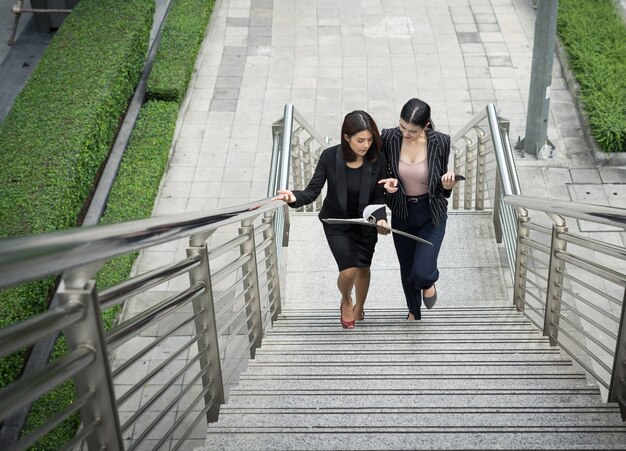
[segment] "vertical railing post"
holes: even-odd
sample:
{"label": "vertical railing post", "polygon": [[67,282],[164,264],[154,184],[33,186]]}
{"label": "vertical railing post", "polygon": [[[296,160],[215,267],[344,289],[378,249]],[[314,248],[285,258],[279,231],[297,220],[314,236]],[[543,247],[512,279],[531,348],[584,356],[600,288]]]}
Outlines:
{"label": "vertical railing post", "polygon": [[528,239],[529,235],[529,229],[523,225],[531,220],[527,214],[518,214],[518,227],[516,251],[516,262],[514,282],[514,288],[513,301],[518,311],[523,312],[525,308],[525,302],[526,280],[527,273],[526,269],[527,263],[527,257],[525,252],[528,248],[527,244],[523,244],[523,240]]}
{"label": "vertical railing post", "polygon": [[618,331],[612,372],[607,401],[618,403],[623,421],[626,421],[626,323],[626,290],[623,297],[620,321]]}
{"label": "vertical railing post", "polygon": [[276,320],[278,316],[282,311],[282,307],[280,291],[279,262],[277,253],[278,249],[276,242],[276,215],[274,211],[266,212],[262,222],[269,223],[270,227],[263,232],[264,239],[270,241],[271,245],[266,248],[267,264],[269,267],[268,274],[269,284],[271,291],[269,296],[270,300],[270,311],[272,314],[272,321]]}
{"label": "vertical railing post", "polygon": [[558,330],[562,291],[564,263],[562,259],[558,258],[557,253],[566,251],[567,243],[559,237],[559,234],[567,231],[566,225],[554,225],[552,230],[551,249],[548,272],[548,277],[544,320],[543,335],[549,337],[551,346],[557,346]]}
{"label": "vertical railing post", "polygon": [[484,204],[486,184],[486,158],[485,147],[488,137],[481,128],[477,128],[477,148],[476,171],[476,184],[475,188],[476,192],[475,205],[475,210],[484,211]]}
{"label": "vertical railing post", "polygon": [[494,230],[496,238],[496,243],[502,243],[503,237],[503,233],[501,216],[503,208],[503,198],[500,179],[499,169],[496,165],[495,185],[494,189],[493,204],[493,218]]}
{"label": "vertical railing post", "polygon": [[253,219],[247,219],[242,222],[239,232],[242,235],[246,235],[248,239],[240,245],[240,249],[241,255],[249,255],[249,259],[243,266],[244,276],[243,285],[246,292],[245,296],[246,314],[248,321],[248,331],[253,332],[249,335],[250,345],[250,357],[254,359],[256,350],[261,344],[263,336],[263,327],[257,266],[256,249],[254,234]]}
{"label": "vertical railing post", "polygon": [[472,184],[474,180],[475,169],[473,166],[475,163],[474,146],[472,141],[468,138],[464,137],[466,142],[466,152],[465,171],[465,175],[466,179],[464,183],[464,210],[471,210],[472,206],[472,195],[473,191]]}
{"label": "vertical railing post", "polygon": [[87,347],[95,352],[95,361],[84,370],[78,373],[74,378],[78,396],[86,395],[92,391],[95,396],[80,409],[82,425],[87,426],[96,423],[95,431],[87,437],[86,441],[89,450],[110,449],[124,449],[123,441],[118,414],[104,331],[102,323],[95,282],[91,280],[83,287],[74,288],[67,286],[63,280],[57,292],[60,306],[77,303],[84,307],[85,314],[83,320],[63,330],[63,334],[67,340],[68,349],[72,350],[82,347]]}
{"label": "vertical railing post", "polygon": [[[454,156],[454,172],[458,174],[460,173],[462,157],[460,150],[453,144],[452,149]],[[461,184],[457,183],[453,189],[452,198],[452,208],[456,211],[459,207],[459,193]]]}
{"label": "vertical railing post", "polygon": [[211,405],[206,414],[208,422],[213,422],[218,420],[220,406],[225,400],[220,358],[220,354],[216,321],[208,251],[206,242],[211,234],[205,234],[201,236],[191,236],[187,252],[187,256],[201,256],[201,264],[189,271],[189,277],[191,284],[201,282],[206,285],[204,293],[194,298],[192,302],[193,310],[196,315],[195,322],[196,331],[199,335],[197,343],[198,351],[201,355],[199,361],[202,368],[209,367],[202,377],[203,388],[210,387],[204,396],[205,406]]}

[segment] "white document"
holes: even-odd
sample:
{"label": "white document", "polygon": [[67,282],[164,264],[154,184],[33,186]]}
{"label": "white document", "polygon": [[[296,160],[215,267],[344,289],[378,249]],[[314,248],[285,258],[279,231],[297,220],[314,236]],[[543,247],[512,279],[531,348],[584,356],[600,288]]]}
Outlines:
{"label": "white document", "polygon": [[[352,218],[348,219],[332,218],[321,219],[328,224],[357,224],[375,227],[379,227],[376,223],[376,218],[372,215],[375,211],[381,208],[385,208],[385,204],[373,204],[365,207],[363,211],[363,218]],[[431,242],[411,234],[388,227],[380,226],[392,232],[429,245],[434,246]]]}

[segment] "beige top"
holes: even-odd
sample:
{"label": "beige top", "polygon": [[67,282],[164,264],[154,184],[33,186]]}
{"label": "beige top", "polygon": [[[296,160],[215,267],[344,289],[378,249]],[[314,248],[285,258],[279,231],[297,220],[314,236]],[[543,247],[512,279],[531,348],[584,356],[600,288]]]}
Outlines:
{"label": "beige top", "polygon": [[428,193],[428,170],[427,159],[415,164],[410,164],[400,160],[399,163],[399,175],[405,190],[405,194],[408,196],[416,196]]}

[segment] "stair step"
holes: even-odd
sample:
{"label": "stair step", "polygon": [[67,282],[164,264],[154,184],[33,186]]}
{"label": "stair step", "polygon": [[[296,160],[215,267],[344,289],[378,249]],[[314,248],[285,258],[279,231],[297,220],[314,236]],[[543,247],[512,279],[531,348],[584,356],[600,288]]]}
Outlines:
{"label": "stair step", "polygon": [[339,428],[332,430],[323,429],[306,432],[275,433],[259,431],[239,433],[232,431],[224,433],[212,433],[210,429],[205,450],[239,450],[243,449],[266,450],[285,450],[304,449],[327,450],[347,449],[354,450],[403,450],[426,449],[436,450],[463,449],[513,449],[530,449],[622,449],[626,439],[625,432],[616,432],[603,428],[547,426],[529,431],[514,427],[495,427],[478,429],[471,427],[454,429],[442,427],[423,428],[418,430],[397,428],[390,426],[378,426],[374,431],[367,427],[353,429]]}
{"label": "stair step", "polygon": [[319,362],[324,363],[341,362],[364,363],[368,362],[375,363],[421,362],[425,363],[440,362],[447,362],[452,363],[460,361],[480,362],[485,364],[511,362],[524,362],[531,365],[535,365],[555,361],[570,362],[571,360],[559,354],[547,353],[543,354],[537,353],[520,354],[512,352],[504,352],[498,355],[462,352],[434,352],[429,354],[409,355],[405,352],[392,354],[382,351],[378,352],[356,351],[348,355],[319,353],[312,352],[307,354],[294,353],[288,354],[268,351],[256,352],[255,362],[266,363],[299,363],[303,365]]}
{"label": "stair step", "polygon": [[402,392],[376,392],[364,391],[360,393],[314,393],[308,394],[292,393],[288,396],[281,394],[274,395],[270,394],[262,395],[238,394],[235,390],[229,395],[229,405],[238,405],[255,408],[339,408],[350,406],[355,409],[380,407],[395,408],[438,406],[483,407],[497,408],[504,405],[510,407],[557,406],[562,404],[603,405],[597,390],[587,389],[534,390],[506,389],[502,390],[442,390],[436,393],[425,390],[408,393]]}
{"label": "stair step", "polygon": [[469,378],[465,375],[457,377],[433,378],[429,376],[415,377],[392,377],[388,379],[372,378],[356,378],[350,375],[343,379],[335,378],[331,382],[326,379],[310,377],[300,378],[291,377],[266,379],[250,377],[243,375],[238,386],[232,389],[231,392],[274,391],[285,391],[291,393],[297,393],[303,389],[319,391],[325,389],[335,391],[351,392],[357,390],[378,390],[385,391],[398,390],[406,392],[411,392],[417,390],[434,390],[469,389],[473,388],[479,390],[499,389],[505,387],[509,389],[525,389],[532,388],[544,390],[569,388],[574,389],[595,389],[588,384],[584,374],[578,375],[561,375],[548,377],[544,375],[535,375],[520,377],[516,375],[499,377],[489,375]]}
{"label": "stair step", "polygon": [[384,412],[365,409],[357,411],[346,409],[310,409],[297,412],[272,409],[254,409],[250,413],[239,409],[224,409],[220,411],[220,424],[211,427],[212,432],[232,430],[243,425],[247,428],[271,428],[277,431],[296,431],[307,432],[314,428],[338,428],[342,427],[359,428],[379,428],[383,425],[392,425],[397,428],[401,427],[419,429],[429,427],[455,428],[468,427],[526,427],[530,429],[548,425],[572,427],[622,426],[614,409],[605,411],[597,408],[582,409],[574,411],[562,409],[521,409],[503,412],[502,409],[457,409],[453,408],[423,409],[388,409]]}

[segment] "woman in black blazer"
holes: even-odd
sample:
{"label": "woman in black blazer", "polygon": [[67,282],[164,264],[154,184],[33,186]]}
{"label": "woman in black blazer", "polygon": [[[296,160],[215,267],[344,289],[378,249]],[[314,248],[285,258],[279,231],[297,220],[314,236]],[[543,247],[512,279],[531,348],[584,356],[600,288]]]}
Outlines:
{"label": "woman in black blazer", "polygon": [[414,97],[406,103],[401,111],[398,127],[382,130],[383,152],[387,157],[389,178],[382,181],[388,193],[387,204],[392,212],[392,227],[432,242],[432,247],[397,234],[393,234],[394,244],[400,265],[401,280],[409,311],[407,320],[421,320],[421,299],[429,310],[435,304],[437,297],[435,283],[438,279],[437,259],[446,228],[448,199],[455,184],[454,172],[447,170],[450,153],[450,136],[433,130],[430,118],[430,105]]}
{"label": "woman in black blazer", "polygon": [[[312,203],[319,195],[327,181],[327,193],[319,214],[319,219],[334,218],[361,218],[364,208],[371,204],[385,204],[385,189],[377,182],[387,176],[386,157],[380,152],[382,144],[377,126],[371,116],[363,111],[353,111],[345,116],[341,132],[341,144],[323,150],[313,176],[305,189],[296,191],[279,190],[276,199],[285,200],[292,209]],[[386,228],[347,224],[328,224],[323,222],[324,231],[330,248],[338,266],[339,272],[337,283],[341,296],[341,323],[344,328],[355,328],[355,319],[362,320],[364,316],[363,310],[370,283],[370,268],[378,233],[385,234],[389,233]],[[385,208],[381,208],[373,213],[378,225],[387,227]],[[355,289],[356,302],[353,307],[351,293]]]}

